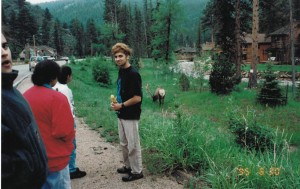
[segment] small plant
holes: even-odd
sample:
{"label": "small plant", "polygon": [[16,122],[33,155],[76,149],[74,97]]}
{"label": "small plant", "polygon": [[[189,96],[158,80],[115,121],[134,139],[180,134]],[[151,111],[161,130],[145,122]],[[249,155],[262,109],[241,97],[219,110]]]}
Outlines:
{"label": "small plant", "polygon": [[211,71],[212,66],[210,62],[211,59],[205,57],[201,59],[199,58],[194,61],[194,70],[193,68],[194,75],[193,73],[196,83],[196,84],[200,92],[202,92],[204,89],[206,83],[207,83],[205,79],[205,74],[206,74]]}
{"label": "small plant", "polygon": [[179,82],[180,86],[182,91],[188,91],[190,87],[190,83],[188,77],[184,74],[183,73],[180,75]]}
{"label": "small plant", "polygon": [[265,80],[261,89],[257,97],[257,102],[261,103],[259,104],[267,105],[273,107],[286,104],[286,100],[288,100],[284,98],[282,94],[281,89],[279,86],[278,81],[276,81],[276,75],[273,73],[271,64],[267,64],[267,69],[264,75]]}

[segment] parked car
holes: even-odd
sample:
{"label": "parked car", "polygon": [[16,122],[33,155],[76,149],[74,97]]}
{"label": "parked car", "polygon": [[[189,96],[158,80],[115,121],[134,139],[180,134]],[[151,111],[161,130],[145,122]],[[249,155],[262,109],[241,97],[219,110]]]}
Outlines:
{"label": "parked car", "polygon": [[46,60],[55,60],[55,58],[50,56],[43,56],[43,59]]}
{"label": "parked car", "polygon": [[34,69],[36,65],[40,62],[44,60],[45,59],[41,56],[33,56],[30,58],[29,65],[29,71],[33,71],[31,70]]}
{"label": "parked car", "polygon": [[64,56],[59,58],[62,60],[65,60],[67,64],[69,59],[67,56]]}

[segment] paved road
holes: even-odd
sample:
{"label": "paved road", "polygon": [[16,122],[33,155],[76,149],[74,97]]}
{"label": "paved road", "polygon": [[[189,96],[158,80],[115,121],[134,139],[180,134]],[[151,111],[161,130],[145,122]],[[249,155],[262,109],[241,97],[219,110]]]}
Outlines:
{"label": "paved road", "polygon": [[[29,65],[27,64],[20,64],[16,65],[13,65],[13,69],[18,70],[19,72],[18,77],[15,79],[14,84],[15,87],[21,83],[24,79],[31,76],[32,72],[29,71]],[[63,60],[61,61],[56,61],[59,65],[63,65],[67,62]]]}

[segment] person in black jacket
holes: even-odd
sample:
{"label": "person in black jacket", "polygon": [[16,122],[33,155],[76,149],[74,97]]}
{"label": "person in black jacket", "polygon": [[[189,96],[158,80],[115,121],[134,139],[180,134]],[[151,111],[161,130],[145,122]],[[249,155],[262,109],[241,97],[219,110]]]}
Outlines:
{"label": "person in black jacket", "polygon": [[119,70],[118,78],[117,83],[117,102],[110,104],[113,110],[117,111],[118,119],[118,125],[120,144],[122,148],[123,153],[123,157],[124,167],[117,169],[117,172],[122,174],[127,173],[128,175],[121,178],[125,182],[132,181],[143,178],[142,167],[142,159],[140,142],[139,131],[138,131],[140,115],[141,115],[142,93],[142,82],[141,77],[137,70],[129,64],[129,58],[132,51],[126,44],[122,43],[116,43],[112,48],[112,53],[114,56],[115,62],[120,69]]}
{"label": "person in black jacket", "polygon": [[1,39],[2,43],[1,58],[2,67],[1,71],[2,76],[1,85],[2,90],[1,95],[2,100],[1,105],[1,171],[2,189],[40,189],[45,181],[47,176],[47,158],[45,148],[32,112],[30,106],[19,91],[13,87],[13,83],[18,75],[18,71],[12,69],[12,61],[11,52],[8,46],[6,39],[2,33]]}

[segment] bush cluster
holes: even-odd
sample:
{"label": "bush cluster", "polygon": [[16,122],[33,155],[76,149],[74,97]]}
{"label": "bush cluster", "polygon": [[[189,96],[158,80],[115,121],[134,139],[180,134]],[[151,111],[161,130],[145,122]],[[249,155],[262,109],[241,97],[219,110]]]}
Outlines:
{"label": "bush cluster", "polygon": [[110,76],[110,73],[108,63],[104,58],[99,58],[101,59],[94,60],[92,63],[92,71],[93,77],[96,82],[100,83],[101,86],[106,87],[112,84]]}
{"label": "bush cluster", "polygon": [[230,130],[235,136],[235,142],[242,147],[252,151],[254,150],[258,152],[263,152],[267,150],[273,151],[275,144],[275,148],[281,148],[285,142],[282,140],[278,140],[276,133],[273,129],[264,125],[260,124],[257,120],[255,113],[251,112],[246,115],[243,115],[239,112],[231,112],[229,116],[229,126]]}

